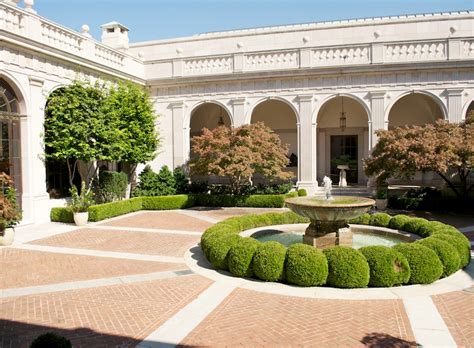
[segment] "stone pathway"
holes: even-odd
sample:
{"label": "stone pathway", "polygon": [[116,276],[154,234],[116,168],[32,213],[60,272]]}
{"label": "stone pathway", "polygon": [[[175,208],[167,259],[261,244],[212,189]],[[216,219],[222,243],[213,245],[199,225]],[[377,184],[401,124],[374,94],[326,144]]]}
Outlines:
{"label": "stone pathway", "polygon": [[[235,278],[207,269],[197,246],[202,232],[214,223],[229,217],[253,212],[261,213],[270,209],[220,208],[157,212],[139,212],[78,228],[69,225],[49,224],[18,229],[14,246],[0,249],[2,268],[0,280],[0,347],[28,347],[32,340],[41,333],[53,331],[69,338],[75,347],[99,347],[224,346],[317,346],[322,347],[345,346],[455,346],[472,347],[474,340],[474,289],[457,289],[453,284],[458,278],[432,288],[419,286],[381,296],[377,289],[361,289],[353,291],[326,288],[304,289],[278,284],[269,284]],[[473,226],[474,221],[469,221],[461,226]]]}

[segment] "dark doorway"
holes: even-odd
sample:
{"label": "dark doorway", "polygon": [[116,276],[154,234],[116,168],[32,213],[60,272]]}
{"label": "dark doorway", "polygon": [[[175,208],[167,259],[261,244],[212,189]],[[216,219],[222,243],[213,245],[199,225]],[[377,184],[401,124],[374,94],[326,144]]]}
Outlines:
{"label": "dark doorway", "polygon": [[339,165],[348,165],[350,169],[347,172],[347,183],[358,183],[358,135],[337,135],[331,137],[330,156],[331,154],[331,178],[334,184],[339,183],[339,174],[340,170],[336,168]]}

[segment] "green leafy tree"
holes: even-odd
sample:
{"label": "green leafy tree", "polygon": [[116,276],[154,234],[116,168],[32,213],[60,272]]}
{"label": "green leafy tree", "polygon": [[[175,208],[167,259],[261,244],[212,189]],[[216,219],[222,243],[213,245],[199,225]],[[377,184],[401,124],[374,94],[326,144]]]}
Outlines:
{"label": "green leafy tree", "polygon": [[381,130],[376,132],[379,137],[378,143],[374,148],[370,157],[364,161],[366,175],[376,177],[377,182],[383,182],[390,178],[412,178],[416,171],[424,172],[431,171],[439,175],[459,198],[465,198],[474,185],[468,183],[468,178],[474,166],[474,124],[472,118],[468,118],[465,123],[457,124],[441,121],[423,126],[400,127],[392,130]]}
{"label": "green leafy tree", "polygon": [[190,162],[191,175],[214,175],[229,177],[232,193],[240,194],[244,186],[252,183],[253,174],[259,174],[269,181],[278,180],[287,180],[291,178],[292,174],[283,170],[287,165],[289,161],[286,155],[288,150],[286,145],[282,145],[279,136],[261,122],[247,125],[234,129],[223,126],[211,130],[204,128],[202,135],[193,137],[193,152],[195,156]]}
{"label": "green leafy tree", "polygon": [[156,116],[149,96],[145,89],[131,82],[121,82],[111,88],[107,97],[104,102],[102,110],[113,133],[111,136],[113,140],[108,150],[111,158],[116,161],[121,161],[124,165],[124,170],[127,174],[130,182],[135,182],[135,173],[137,164],[144,163],[153,159],[160,142],[159,136],[155,129]]}
{"label": "green leafy tree", "polygon": [[109,137],[113,133],[108,129],[101,109],[105,98],[104,91],[101,86],[79,81],[75,81],[71,84],[55,91],[49,96],[46,109],[44,141],[45,147],[45,158],[65,162],[68,168],[70,185],[73,186],[73,179],[79,165],[85,169],[79,171],[82,181],[86,182],[88,187],[98,168],[93,163],[98,160],[111,160],[110,141]]}
{"label": "green leafy tree", "polygon": [[167,166],[163,166],[158,173],[154,172],[148,164],[144,169],[139,175],[139,182],[137,187],[134,192],[134,196],[157,196],[172,195],[176,194],[176,183],[175,178],[173,174]]}

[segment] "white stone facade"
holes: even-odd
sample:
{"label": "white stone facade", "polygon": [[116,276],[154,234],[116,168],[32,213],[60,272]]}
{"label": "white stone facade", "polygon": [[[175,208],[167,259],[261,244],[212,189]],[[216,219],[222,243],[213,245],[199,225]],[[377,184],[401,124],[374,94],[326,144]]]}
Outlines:
{"label": "white stone facade", "polygon": [[[165,164],[172,167],[183,165],[189,157],[192,116],[204,105],[217,105],[214,120],[193,121],[202,126],[225,116],[224,123],[238,126],[262,117],[277,127],[276,132],[290,144],[290,152],[297,154],[298,164],[295,170],[298,186],[313,192],[320,178],[330,172],[333,141],[347,135],[356,136],[357,169],[356,182],[366,182],[360,161],[369,154],[376,141],[375,131],[399,124],[422,124],[441,117],[452,122],[462,122],[474,98],[474,13],[464,12],[365,19],[242,30],[197,35],[193,37],[128,44],[127,28],[117,23],[109,23],[103,28],[106,45],[91,38],[85,25],[81,34],[63,27],[35,14],[33,8],[20,8],[15,1],[0,1],[0,77],[13,87],[19,101],[21,128],[22,203],[26,222],[39,222],[48,219],[49,208],[41,141],[46,99],[51,92],[81,75],[94,79],[130,79],[149,88],[159,118],[157,126],[163,138],[162,149],[152,164],[156,169]],[[347,115],[347,128],[341,131],[339,123],[341,101]],[[263,104],[273,116],[256,116]]]}

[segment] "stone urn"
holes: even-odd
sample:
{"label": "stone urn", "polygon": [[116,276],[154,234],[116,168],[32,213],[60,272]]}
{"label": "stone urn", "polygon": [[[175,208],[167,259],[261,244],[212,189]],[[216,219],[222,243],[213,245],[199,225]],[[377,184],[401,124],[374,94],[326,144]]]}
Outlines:
{"label": "stone urn", "polygon": [[14,239],[14,233],[15,233],[13,228],[6,228],[5,230],[0,232],[0,246],[8,246],[12,244]]}
{"label": "stone urn", "polygon": [[74,212],[73,215],[75,224],[78,226],[82,226],[86,225],[88,221],[89,213],[87,212]]}

